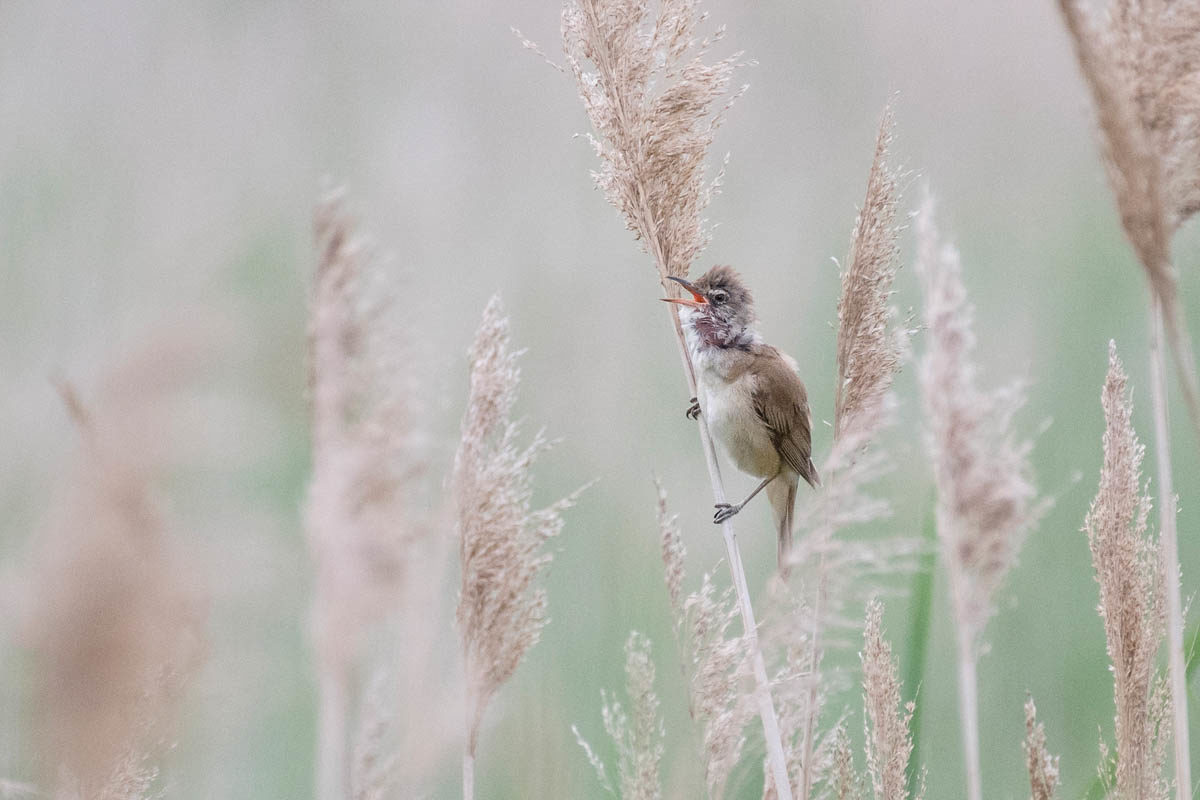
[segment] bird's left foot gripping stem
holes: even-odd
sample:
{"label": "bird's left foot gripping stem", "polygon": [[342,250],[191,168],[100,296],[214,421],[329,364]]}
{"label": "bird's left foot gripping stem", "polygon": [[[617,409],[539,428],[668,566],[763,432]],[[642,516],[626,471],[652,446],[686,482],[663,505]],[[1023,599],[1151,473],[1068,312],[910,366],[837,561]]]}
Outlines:
{"label": "bird's left foot gripping stem", "polygon": [[738,504],[721,503],[715,504],[716,511],[714,515],[714,524],[719,524],[730,518],[738,513],[765,487],[781,473],[777,472],[775,474],[763,479],[753,491],[747,496],[745,500]]}
{"label": "bird's left foot gripping stem", "polygon": [[690,405],[685,414],[686,417],[693,420],[697,420],[699,417],[701,412],[701,408],[697,397],[692,397],[690,400]]}
{"label": "bird's left foot gripping stem", "polygon": [[715,505],[716,510],[713,520],[714,524],[719,524],[739,513],[745,504],[738,504],[720,503]]}

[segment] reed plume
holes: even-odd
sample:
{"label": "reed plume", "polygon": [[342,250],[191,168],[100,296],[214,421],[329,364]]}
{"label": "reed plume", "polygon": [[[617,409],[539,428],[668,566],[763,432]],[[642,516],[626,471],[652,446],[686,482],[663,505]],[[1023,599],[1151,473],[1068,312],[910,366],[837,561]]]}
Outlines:
{"label": "reed plume", "polygon": [[25,634],[37,658],[35,716],[41,753],[47,770],[45,796],[130,800],[147,797],[159,773],[154,758],[172,744],[168,718],[202,655],[203,603],[193,583],[194,571],[174,548],[168,520],[157,500],[156,484],[175,462],[167,443],[179,439],[168,425],[172,390],[194,375],[208,354],[192,331],[165,332],[110,370],[90,403],[65,381],[58,387],[83,440],[74,466],[65,472],[63,492],[41,536],[23,607],[30,610]]}
{"label": "reed plume", "polygon": [[341,800],[349,791],[349,722],[355,673],[363,640],[370,624],[397,607],[407,570],[431,532],[422,515],[422,488],[429,471],[429,456],[413,379],[411,348],[396,312],[394,293],[369,245],[346,210],[343,190],[332,190],[318,202],[313,220],[317,260],[311,293],[309,331],[309,384],[312,436],[312,471],[305,510],[305,526],[316,576],[311,631],[317,660],[319,700],[318,711],[317,791],[319,800]]}
{"label": "reed plume", "polygon": [[899,265],[897,210],[899,199],[899,174],[890,161],[889,151],[894,131],[894,112],[890,103],[885,107],[878,134],[864,202],[855,221],[846,266],[841,275],[841,291],[837,308],[838,326],[836,355],[838,374],[835,396],[835,438],[840,438],[864,414],[870,415],[883,402],[907,349],[907,331],[895,329],[896,309],[891,305],[892,283]]}
{"label": "reed plume", "polygon": [[1127,377],[1117,354],[1115,343],[1110,342],[1108,371],[1101,396],[1105,419],[1104,455],[1099,488],[1084,523],[1100,590],[1099,612],[1103,620],[1114,683],[1116,747],[1116,792],[1119,797],[1156,798],[1169,797],[1169,785],[1162,775],[1170,733],[1167,723],[1169,696],[1156,676],[1156,659],[1166,633],[1165,577],[1159,546],[1149,533],[1150,497],[1142,491],[1141,468],[1144,451],[1133,428]]}
{"label": "reed plume", "polygon": [[832,736],[832,751],[831,786],[830,797],[834,800],[860,800],[864,796],[862,779],[854,767],[853,749],[844,722],[834,728]]}
{"label": "reed plume", "polygon": [[1046,748],[1046,739],[1044,727],[1036,718],[1036,708],[1030,695],[1025,704],[1026,737],[1023,742],[1023,748],[1026,758],[1026,764],[1031,786],[1032,800],[1053,800],[1059,781],[1059,757],[1050,755]]}
{"label": "reed plume", "polygon": [[534,583],[553,558],[543,546],[563,529],[562,512],[574,503],[574,494],[538,511],[531,508],[531,467],[537,455],[549,446],[540,431],[526,448],[518,446],[519,426],[510,419],[519,380],[518,355],[510,346],[509,324],[497,295],[489,301],[470,351],[470,389],[452,476],[462,575],[457,618],[464,656],[467,691],[466,729],[467,739],[463,765],[465,799],[473,797],[475,755],[483,715],[494,693],[510,678],[526,652],[537,642],[547,621],[547,594]]}
{"label": "reed plume", "polygon": [[863,649],[860,655],[863,674],[864,704],[866,712],[866,762],[876,800],[906,800],[909,796],[907,774],[913,743],[909,727],[915,708],[913,700],[902,705],[900,683],[890,643],[883,638],[882,623],[883,606],[877,599],[867,606]]}
{"label": "reed plume", "polygon": [[987,392],[977,387],[974,353],[973,310],[967,298],[957,251],[941,241],[934,226],[932,199],[926,199],[918,218],[918,271],[924,297],[924,320],[929,334],[919,377],[928,434],[927,439],[938,495],[936,517],[943,562],[949,575],[951,599],[957,629],[960,702],[969,800],[980,800],[982,792],[979,751],[976,670],[979,640],[993,610],[994,596],[1015,561],[1022,542],[1047,507],[1045,501],[1038,501],[1029,463],[1030,442],[1018,439],[1012,431],[1012,418],[1024,400],[1015,387]]}
{"label": "reed plume", "polygon": [[755,712],[743,684],[751,679],[744,636],[730,636],[729,631],[738,614],[729,590],[718,592],[709,574],[705,574],[697,591],[684,595],[686,552],[676,517],[668,513],[665,490],[658,485],[658,520],[667,587],[673,613],[674,633],[681,657],[691,716],[701,727],[701,750],[708,796],[714,800],[724,797],[730,775],[740,759],[746,743],[745,728]]}
{"label": "reed plume", "polygon": [[[739,54],[711,61],[710,50],[723,36],[722,28],[710,37],[698,40],[698,26],[706,17],[698,12],[698,0],[665,0],[654,8],[645,0],[569,0],[562,13],[563,49],[595,134],[589,137],[601,164],[592,176],[655,264],[663,291],[670,297],[678,296],[679,287],[666,279],[684,276],[709,239],[701,215],[719,185],[720,175],[711,181],[706,179],[706,158],[714,133],[737,94],[728,95]],[[763,726],[771,773],[778,784],[787,784],[786,760],[764,660],[757,639],[757,626],[732,521],[725,520],[721,527],[755,683],[754,696]],[[702,418],[697,425],[716,503],[726,502],[725,492],[707,422]],[[696,395],[696,376],[677,315],[669,313],[690,393]],[[781,800],[791,800],[791,792],[783,786]]]}
{"label": "reed plume", "polygon": [[723,38],[723,29],[698,42],[696,29],[706,15],[697,13],[698,0],[664,0],[651,20],[651,4],[642,0],[581,0],[565,4],[562,16],[563,48],[596,136],[588,136],[602,165],[592,177],[655,263],[661,276],[686,276],[690,266],[709,241],[701,216],[720,180],[706,181],[706,156],[729,101],[714,113],[714,107],[729,89],[740,54],[705,63],[711,47]]}
{"label": "reed plume", "polygon": [[603,760],[584,739],[576,727],[571,727],[578,742],[584,750],[602,785],[608,792],[625,800],[662,800],[660,768],[665,748],[665,730],[659,709],[660,702],[654,690],[655,673],[650,640],[634,630],[625,644],[627,691],[633,719],[618,701],[602,694],[602,714],[605,730],[617,750],[618,789],[614,787]]}
{"label": "reed plume", "polygon": [[1104,159],[1124,230],[1147,276],[1150,289],[1150,365],[1155,431],[1161,534],[1168,579],[1166,587],[1169,677],[1171,686],[1177,792],[1180,798],[1189,795],[1191,783],[1186,681],[1183,648],[1183,610],[1179,580],[1176,503],[1172,482],[1163,338],[1168,340],[1192,425],[1200,437],[1200,387],[1183,312],[1178,299],[1176,272],[1171,263],[1171,235],[1200,208],[1200,82],[1194,66],[1200,47],[1200,9],[1193,3],[1155,1],[1113,0],[1102,23],[1078,0],[1060,0],[1060,5],[1095,106]]}

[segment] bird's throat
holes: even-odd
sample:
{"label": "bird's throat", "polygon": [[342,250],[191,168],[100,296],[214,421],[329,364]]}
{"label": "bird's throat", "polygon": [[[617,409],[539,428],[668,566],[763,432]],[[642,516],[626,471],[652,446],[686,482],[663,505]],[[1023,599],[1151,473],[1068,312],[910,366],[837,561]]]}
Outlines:
{"label": "bird's throat", "polygon": [[690,320],[684,320],[684,326],[694,350],[699,351],[714,349],[736,349],[748,351],[758,337],[750,328],[735,328],[704,314],[693,314]]}

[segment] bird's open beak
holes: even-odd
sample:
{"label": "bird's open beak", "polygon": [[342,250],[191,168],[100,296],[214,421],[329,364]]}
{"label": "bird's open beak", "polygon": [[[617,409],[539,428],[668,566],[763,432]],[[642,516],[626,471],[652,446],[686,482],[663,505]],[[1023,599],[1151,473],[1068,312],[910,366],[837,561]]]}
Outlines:
{"label": "bird's open beak", "polygon": [[678,283],[685,289],[692,294],[693,299],[679,298],[661,298],[665,302],[674,303],[690,307],[700,307],[708,304],[706,299],[696,288],[692,283],[682,278],[671,276],[667,278]]}

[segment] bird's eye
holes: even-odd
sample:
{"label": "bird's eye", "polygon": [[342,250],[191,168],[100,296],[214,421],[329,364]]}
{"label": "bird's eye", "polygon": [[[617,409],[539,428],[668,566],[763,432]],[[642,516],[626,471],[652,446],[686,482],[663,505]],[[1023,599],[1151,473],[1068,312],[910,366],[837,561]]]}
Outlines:
{"label": "bird's eye", "polygon": [[726,301],[728,297],[727,293],[723,290],[718,289],[710,292],[709,297],[712,302],[717,303],[722,303]]}

